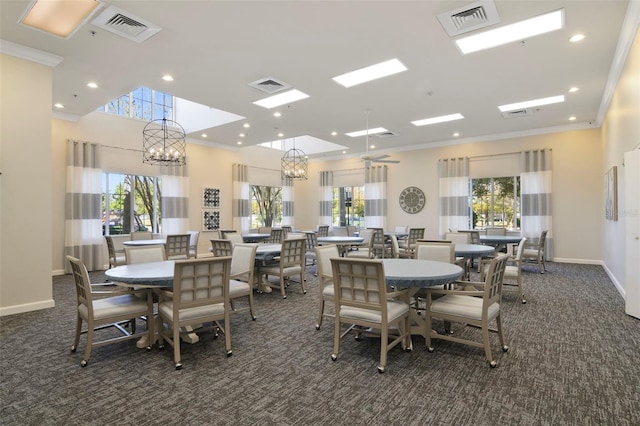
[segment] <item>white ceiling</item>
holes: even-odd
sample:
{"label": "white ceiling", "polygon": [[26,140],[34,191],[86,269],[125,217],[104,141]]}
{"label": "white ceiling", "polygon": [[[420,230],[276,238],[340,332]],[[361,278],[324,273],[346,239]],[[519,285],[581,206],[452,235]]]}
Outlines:
{"label": "white ceiling", "polygon": [[[608,101],[607,82],[621,64],[615,53],[627,9],[628,1],[495,1],[501,26],[560,8],[565,8],[565,29],[501,47],[462,56],[435,16],[471,3],[469,1],[107,1],[102,8],[112,5],[162,28],[160,32],[139,44],[86,23],[66,41],[17,24],[30,0],[0,1],[0,39],[64,57],[53,73],[53,101],[65,104],[64,115],[77,118],[139,86],[147,86],[198,103],[243,116],[247,119],[189,135],[202,140],[199,133],[206,132],[208,142],[236,148],[240,133],[248,133],[242,140],[245,147],[277,139],[280,131],[288,138],[306,135],[350,147],[349,154],[365,151],[365,138],[350,138],[343,133],[365,129],[365,110],[369,110],[369,127],[384,127],[397,135],[383,138],[371,137],[377,151],[389,152],[457,141],[472,141],[598,125]],[[266,76],[278,79],[311,96],[306,99],[270,111],[252,103],[267,95],[247,85]],[[335,83],[331,77],[397,57],[409,71],[347,89]],[[567,95],[564,103],[542,107],[531,116],[504,119],[497,105],[562,94]],[[423,127],[413,126],[412,120],[461,112],[466,119]],[[576,32],[587,35],[584,41],[572,44],[567,39]],[[169,83],[160,80],[168,72],[176,79]],[[86,87],[87,82],[96,81],[100,88],[92,90]],[[576,94],[566,92],[572,85],[581,88]],[[272,117],[275,110],[282,112],[281,118]],[[248,130],[241,127],[246,121],[252,125]]]}

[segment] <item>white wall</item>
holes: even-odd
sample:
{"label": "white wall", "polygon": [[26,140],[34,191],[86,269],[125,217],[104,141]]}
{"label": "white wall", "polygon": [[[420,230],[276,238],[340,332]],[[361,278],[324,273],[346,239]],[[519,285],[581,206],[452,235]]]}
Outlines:
{"label": "white wall", "polygon": [[626,252],[624,244],[628,211],[625,207],[624,193],[626,185],[634,185],[639,186],[640,182],[625,182],[623,160],[624,152],[632,150],[640,144],[640,33],[636,33],[634,41],[602,127],[602,142],[601,153],[603,160],[599,171],[602,178],[605,172],[613,166],[618,166],[618,221],[611,221],[605,220],[603,224],[603,247],[605,267],[610,277],[624,295],[625,283],[625,262]]}
{"label": "white wall", "polygon": [[51,284],[52,253],[51,238],[52,218],[50,208],[52,199],[51,125],[51,95],[52,71],[50,67],[7,55],[0,55],[0,90],[2,97],[0,118],[0,316],[54,306]]}
{"label": "white wall", "polygon": [[[427,238],[438,238],[438,190],[437,167],[438,159],[466,156],[494,155],[539,148],[552,148],[553,178],[553,219],[554,253],[555,261],[597,263],[602,261],[602,193],[600,135],[599,129],[591,129],[486,142],[393,153],[393,159],[401,160],[401,164],[389,164],[387,193],[388,197],[388,213],[387,228],[391,229],[397,225],[425,227]],[[319,185],[319,170],[350,170],[362,168],[362,163],[357,159],[347,159],[341,161],[319,162],[310,164],[310,179],[306,182],[296,182],[296,226],[305,229],[315,228],[318,219]],[[417,186],[425,192],[427,199],[426,207],[418,214],[407,214],[400,209],[398,199],[400,193],[406,186]]]}

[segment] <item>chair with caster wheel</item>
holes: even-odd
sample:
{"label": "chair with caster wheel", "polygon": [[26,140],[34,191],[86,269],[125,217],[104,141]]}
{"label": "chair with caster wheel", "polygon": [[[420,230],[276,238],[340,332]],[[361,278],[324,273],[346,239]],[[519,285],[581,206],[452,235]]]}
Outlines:
{"label": "chair with caster wheel", "polygon": [[[331,357],[333,361],[337,361],[341,338],[348,334],[352,329],[356,330],[356,338],[360,336],[362,329],[370,329],[379,330],[381,346],[378,372],[383,373],[386,367],[388,351],[400,343],[406,351],[412,350],[409,321],[410,307],[405,301],[390,299],[387,290],[383,264],[381,260],[339,258],[331,258],[333,272],[335,313],[334,346]],[[341,323],[349,324],[349,327],[343,334],[341,330]],[[390,336],[390,329],[398,329],[398,336],[394,333]]]}
{"label": "chair with caster wheel", "polygon": [[[153,328],[150,324],[145,331],[136,334],[135,319],[142,316],[152,317],[153,311],[153,303],[150,290],[145,289],[135,290],[113,288],[110,283],[104,283],[105,290],[98,290],[101,285],[91,284],[86,267],[83,262],[73,256],[65,256],[71,266],[76,289],[77,301],[77,324],[74,342],[71,348],[72,353],[76,351],[82,333],[82,326],[83,320],[87,325],[87,341],[84,356],[80,364],[83,367],[87,366],[91,354],[92,348],[126,340],[147,336],[148,342],[152,342]],[[124,334],[121,336],[100,341],[94,341],[95,332],[108,327],[114,327]],[[127,322],[131,325],[131,332],[127,331],[120,323]]]}

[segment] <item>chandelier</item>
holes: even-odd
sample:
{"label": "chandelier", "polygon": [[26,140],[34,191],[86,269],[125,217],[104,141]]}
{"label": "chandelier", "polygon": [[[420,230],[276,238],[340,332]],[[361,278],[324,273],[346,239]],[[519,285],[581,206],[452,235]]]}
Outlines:
{"label": "chandelier", "polygon": [[186,135],[182,126],[174,121],[164,118],[150,121],[143,129],[143,163],[166,165],[182,165],[186,164]]}
{"label": "chandelier", "polygon": [[304,180],[308,180],[308,161],[305,154],[302,150],[295,148],[295,137],[293,143],[293,148],[288,150],[281,159],[281,176],[283,179]]}

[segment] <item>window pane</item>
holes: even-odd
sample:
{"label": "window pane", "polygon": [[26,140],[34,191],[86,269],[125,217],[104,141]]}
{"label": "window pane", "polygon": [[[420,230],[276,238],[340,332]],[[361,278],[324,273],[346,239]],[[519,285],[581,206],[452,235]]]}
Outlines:
{"label": "window pane", "polygon": [[251,186],[251,228],[280,226],[282,222],[282,188],[278,187],[262,186]]}
{"label": "window pane", "polygon": [[473,228],[483,229],[487,227],[503,227],[511,230],[520,228],[520,193],[519,176],[513,177],[502,177],[475,179],[472,180],[472,196]]}
{"label": "window pane", "polygon": [[160,179],[156,177],[140,176],[109,173],[104,173],[102,181],[103,190],[102,201],[103,234],[113,235],[118,234],[128,234],[133,231],[142,230],[148,230],[159,233],[161,220],[160,209]]}
{"label": "window pane", "polygon": [[336,187],[332,190],[334,191],[332,209],[332,224],[335,226],[345,226],[349,225],[359,227],[364,226],[364,187]]}

